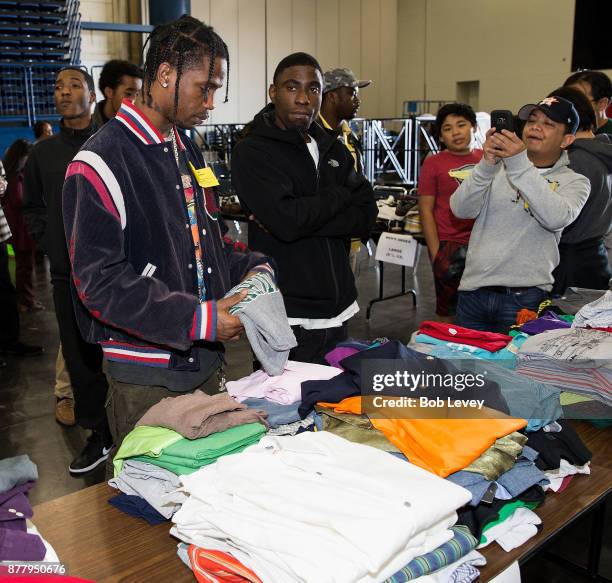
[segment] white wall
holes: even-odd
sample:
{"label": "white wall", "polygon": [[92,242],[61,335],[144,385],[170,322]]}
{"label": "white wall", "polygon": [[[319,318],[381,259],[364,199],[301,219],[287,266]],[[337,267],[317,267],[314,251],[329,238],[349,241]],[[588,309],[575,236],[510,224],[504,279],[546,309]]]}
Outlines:
{"label": "white wall", "polygon": [[[81,48],[81,62],[88,67],[96,65],[102,65],[108,60],[116,58],[123,59],[128,59],[128,35],[124,33],[85,30],[81,32],[82,41]],[[127,3],[117,0],[80,0],[80,7],[81,19],[85,21],[106,22],[118,23],[127,21]]]}
{"label": "white wall", "polygon": [[224,105],[220,94],[210,122],[217,123],[248,122],[265,104],[274,69],[281,59],[292,52],[303,51],[313,54],[325,69],[343,66],[351,67],[359,78],[374,80],[374,84],[363,91],[361,115],[372,117],[395,115],[397,34],[397,0],[191,0],[192,15],[212,25],[221,35],[228,45],[230,53],[230,102]]}
{"label": "white wall", "polygon": [[[211,118],[213,123],[245,123],[264,106],[275,65],[290,52],[305,51],[314,55],[325,69],[342,66],[351,67],[359,78],[374,80],[373,84],[362,91],[361,115],[365,117],[401,117],[403,100],[453,100],[457,98],[457,82],[479,81],[478,107],[482,110],[501,108],[514,109],[543,96],[563,82],[570,72],[575,0],[514,0],[510,3],[497,0],[191,0],[192,14],[215,27],[227,43],[230,51],[230,91],[228,103],[223,103],[224,92],[218,96],[216,109]],[[126,34],[83,31],[83,59],[86,65],[101,64],[111,58],[127,58],[128,39]],[[81,0],[82,20],[126,22],[125,2],[121,0]],[[142,0],[144,18],[146,22],[146,0]]]}
{"label": "white wall", "polygon": [[543,97],[562,84],[571,71],[572,44],[575,0],[514,0],[510,2],[495,0],[398,0],[398,21],[399,31],[397,72],[398,78],[397,103],[407,100],[453,100],[457,98],[457,83],[464,81],[479,81],[478,105],[480,110],[505,109],[517,110],[521,105]]}

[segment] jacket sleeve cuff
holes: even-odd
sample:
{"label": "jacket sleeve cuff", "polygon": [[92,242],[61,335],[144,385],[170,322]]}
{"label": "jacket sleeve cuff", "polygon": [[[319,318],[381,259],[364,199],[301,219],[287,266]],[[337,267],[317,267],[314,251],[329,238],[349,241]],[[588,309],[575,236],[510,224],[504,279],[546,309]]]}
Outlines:
{"label": "jacket sleeve cuff", "polygon": [[194,315],[190,335],[191,340],[204,340],[212,342],[216,341],[217,315],[217,302],[214,300],[209,300],[197,306]]}
{"label": "jacket sleeve cuff", "polygon": [[250,270],[250,271],[257,272],[266,273],[270,275],[275,282],[276,282],[276,276],[275,271],[272,266],[268,263],[264,263],[256,266],[251,269]]}

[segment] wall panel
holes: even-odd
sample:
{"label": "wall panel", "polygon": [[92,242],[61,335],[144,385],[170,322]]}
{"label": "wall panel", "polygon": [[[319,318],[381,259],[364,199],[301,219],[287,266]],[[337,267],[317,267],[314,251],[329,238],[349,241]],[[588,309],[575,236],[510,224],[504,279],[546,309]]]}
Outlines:
{"label": "wall panel", "polygon": [[[235,80],[240,78],[241,60],[238,52],[239,42],[238,25],[239,19],[238,14],[239,0],[210,0],[210,23],[220,35],[227,45],[230,55],[239,55],[232,65]],[[215,109],[211,116],[211,122],[216,123],[230,123],[240,119],[239,112],[239,101],[238,96],[240,89],[239,82],[232,89],[232,95],[227,103],[223,103],[225,91],[221,90],[217,92]]]}
{"label": "wall panel", "polygon": [[339,60],[339,0],[316,0],[316,56],[324,71],[330,68],[336,67]]}
{"label": "wall panel", "polygon": [[367,96],[365,92],[360,114],[364,117],[377,117],[381,115],[380,101],[381,87],[380,79],[381,59],[381,17],[380,10],[381,4],[380,0],[361,0],[361,68],[358,75],[363,79],[373,79],[373,83],[367,90]]}
{"label": "wall panel", "polygon": [[352,69],[358,77],[361,69],[361,2],[354,0],[339,0],[339,20],[338,24],[339,34],[339,58],[337,62],[333,64],[333,67],[347,67]]}
{"label": "wall panel", "polygon": [[267,87],[272,81],[273,73],[279,61],[292,52],[293,41],[292,38],[292,25],[293,21],[292,12],[292,2],[285,0],[266,0],[266,35],[267,57]]}
{"label": "wall panel", "polygon": [[379,115],[392,116],[396,110],[397,40],[397,0],[380,0],[380,64],[379,73],[375,81],[378,86],[378,109]]}
{"label": "wall panel", "polygon": [[[265,0],[239,0],[238,15],[238,52],[231,57],[230,100],[238,100],[239,108],[237,120],[241,122],[250,121],[257,112],[265,105],[267,97],[266,68],[266,54],[265,33],[266,29],[265,16]],[[234,70],[234,62],[237,66]]]}
{"label": "wall panel", "polygon": [[316,44],[316,28],[317,4],[316,0],[292,0],[292,41],[291,52],[295,52],[300,51],[315,55],[317,49]]}

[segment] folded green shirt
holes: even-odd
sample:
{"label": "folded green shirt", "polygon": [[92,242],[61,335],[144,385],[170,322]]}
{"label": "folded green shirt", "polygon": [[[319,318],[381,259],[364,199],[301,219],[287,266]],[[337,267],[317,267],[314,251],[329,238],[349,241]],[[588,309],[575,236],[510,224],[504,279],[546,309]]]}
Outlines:
{"label": "folded green shirt", "polygon": [[[115,475],[119,474],[124,459],[132,458],[154,464],[169,470],[177,474],[185,474],[192,473],[199,468],[214,462],[221,456],[242,451],[248,446],[258,442],[266,431],[265,426],[259,423],[251,423],[233,427],[221,432],[215,433],[205,437],[192,440],[187,439],[170,429],[144,426],[137,427],[127,435],[114,459]],[[137,431],[147,429],[151,431]]]}
{"label": "folded green shirt", "polygon": [[133,457],[144,454],[151,456],[159,456],[164,448],[179,440],[184,439],[183,436],[173,430],[161,427],[143,426],[138,426],[133,429],[124,439],[119,449],[113,459],[114,473],[115,478],[120,473],[124,460]]}
{"label": "folded green shirt", "polygon": [[178,475],[192,473],[202,467],[213,463],[221,456],[240,452],[250,445],[257,443],[266,432],[265,426],[259,423],[251,423],[230,428],[222,432],[215,433],[206,437],[190,440],[182,437],[168,446],[158,455],[151,455],[147,453],[135,457],[136,460],[150,463],[166,469]]}

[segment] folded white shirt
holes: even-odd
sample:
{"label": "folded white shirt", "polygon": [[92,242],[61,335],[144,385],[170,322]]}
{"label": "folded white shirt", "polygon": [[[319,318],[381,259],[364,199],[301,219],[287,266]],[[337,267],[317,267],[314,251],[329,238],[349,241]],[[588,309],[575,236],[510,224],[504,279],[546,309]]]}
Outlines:
{"label": "folded white shirt", "polygon": [[452,534],[448,529],[456,520],[455,510],[469,501],[472,496],[467,490],[413,465],[374,448],[350,442],[326,431],[279,437],[267,436],[241,453],[220,458],[217,462],[181,479],[189,498],[173,518],[176,527],[170,532],[186,542],[232,552],[266,582],[301,581],[322,583],[383,581],[418,555],[428,552],[450,539]]}

